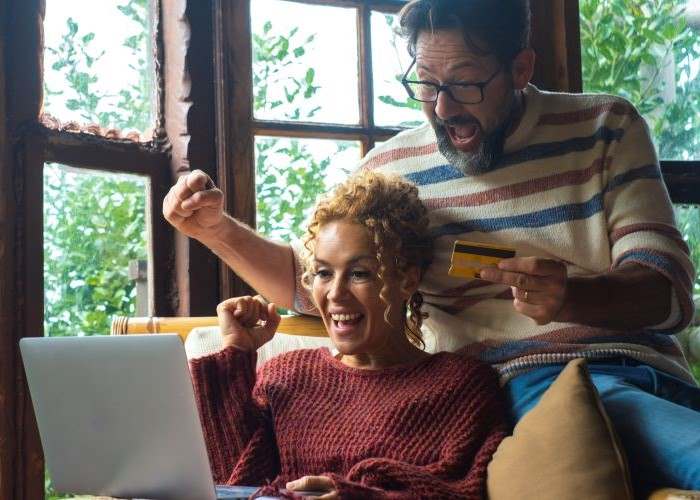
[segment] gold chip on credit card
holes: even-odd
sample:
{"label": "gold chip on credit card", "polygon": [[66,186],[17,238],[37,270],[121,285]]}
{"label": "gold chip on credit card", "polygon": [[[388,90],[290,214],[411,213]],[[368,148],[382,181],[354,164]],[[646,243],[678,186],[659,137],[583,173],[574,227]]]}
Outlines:
{"label": "gold chip on credit card", "polygon": [[457,240],[454,244],[450,267],[448,273],[450,276],[466,278],[475,278],[480,270],[486,266],[495,265],[503,259],[515,257],[516,253],[512,248],[497,245],[472,242]]}

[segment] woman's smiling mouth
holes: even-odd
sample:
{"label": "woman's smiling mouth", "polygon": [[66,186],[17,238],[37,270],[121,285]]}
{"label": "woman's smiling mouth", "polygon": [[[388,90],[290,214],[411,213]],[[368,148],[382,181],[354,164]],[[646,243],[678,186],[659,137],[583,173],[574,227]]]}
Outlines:
{"label": "woman's smiling mouth", "polygon": [[363,319],[364,315],[360,313],[331,313],[330,316],[331,319],[335,328],[341,331],[351,329],[355,326]]}

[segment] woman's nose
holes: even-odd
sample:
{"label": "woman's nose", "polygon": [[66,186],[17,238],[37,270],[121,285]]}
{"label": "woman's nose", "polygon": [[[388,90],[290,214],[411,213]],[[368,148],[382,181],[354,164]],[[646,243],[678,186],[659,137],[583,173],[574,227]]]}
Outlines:
{"label": "woman's nose", "polygon": [[347,283],[343,277],[339,276],[334,279],[331,285],[328,295],[329,299],[335,299],[342,298],[347,292]]}

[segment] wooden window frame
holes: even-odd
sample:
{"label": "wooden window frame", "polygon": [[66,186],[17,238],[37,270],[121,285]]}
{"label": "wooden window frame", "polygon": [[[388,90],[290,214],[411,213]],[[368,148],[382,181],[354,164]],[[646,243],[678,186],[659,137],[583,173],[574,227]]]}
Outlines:
{"label": "wooden window frame", "polygon": [[[317,139],[350,140],[360,142],[362,157],[379,141],[385,140],[402,130],[398,127],[378,127],[374,122],[373,74],[371,46],[371,15],[373,11],[397,13],[406,2],[402,0],[292,0],[296,3],[356,9],[358,73],[359,124],[347,125],[258,119],[253,116],[252,59],[250,0],[214,0],[215,73],[217,160],[218,183],[225,196],[225,211],[254,228],[256,215],[254,151],[254,137],[262,135],[266,136]],[[223,263],[220,268],[221,297],[228,297],[250,292],[248,287]]]}

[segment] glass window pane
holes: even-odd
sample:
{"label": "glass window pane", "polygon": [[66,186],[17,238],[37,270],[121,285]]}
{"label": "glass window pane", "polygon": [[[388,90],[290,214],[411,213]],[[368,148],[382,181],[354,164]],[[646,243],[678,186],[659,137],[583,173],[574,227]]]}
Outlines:
{"label": "glass window pane", "polygon": [[65,123],[71,121],[86,124],[96,123],[107,129],[135,130],[149,137],[154,123],[155,110],[154,60],[152,42],[151,0],[96,1],[92,0],[47,0],[44,25],[45,37],[44,66],[44,111]]}
{"label": "glass window pane", "polygon": [[626,0],[580,0],[583,83],[585,91],[610,93],[624,96],[636,105],[649,124],[661,159],[672,160],[700,160],[700,12],[700,2],[696,0],[656,0],[652,1]]}
{"label": "glass window pane", "polygon": [[407,50],[405,41],[397,34],[398,20],[397,15],[372,12],[371,19],[372,58],[373,74],[374,108],[374,123],[379,126],[403,126],[410,127],[419,125],[424,122],[424,116],[420,103],[409,98],[404,88],[400,82],[403,75],[412,62]]}
{"label": "glass window pane", "polygon": [[57,164],[47,164],[44,168],[44,228],[45,336],[109,334],[112,317],[116,315],[135,316],[138,301],[141,315],[148,315],[148,296],[145,277],[130,278],[129,263],[141,261],[143,268],[147,259],[146,208],[147,179],[130,175],[105,173],[72,168]]}
{"label": "glass window pane", "polygon": [[[696,269],[700,269],[700,205],[675,205],[675,212],[677,225],[689,247],[691,259]],[[695,378],[700,382],[700,326],[693,325],[678,335],[681,344],[684,348]],[[700,275],[696,274],[693,290],[693,295],[697,305],[700,300]],[[695,323],[698,324],[696,315]]]}
{"label": "glass window pane", "polygon": [[[696,269],[700,270],[700,205],[675,205],[674,207],[678,228],[689,247],[691,259],[694,264]],[[697,273],[693,292],[696,297],[700,298],[700,273]]]}
{"label": "glass window pane", "polygon": [[251,3],[251,22],[252,26],[254,114],[258,119],[354,124],[359,123],[356,9],[303,4],[277,0],[257,0]]}
{"label": "glass window pane", "polygon": [[303,234],[309,216],[319,194],[326,192],[354,171],[360,158],[360,142],[313,139],[299,139],[264,137],[256,137],[255,143],[256,157],[256,178],[257,228],[263,235],[278,240],[288,241]]}

